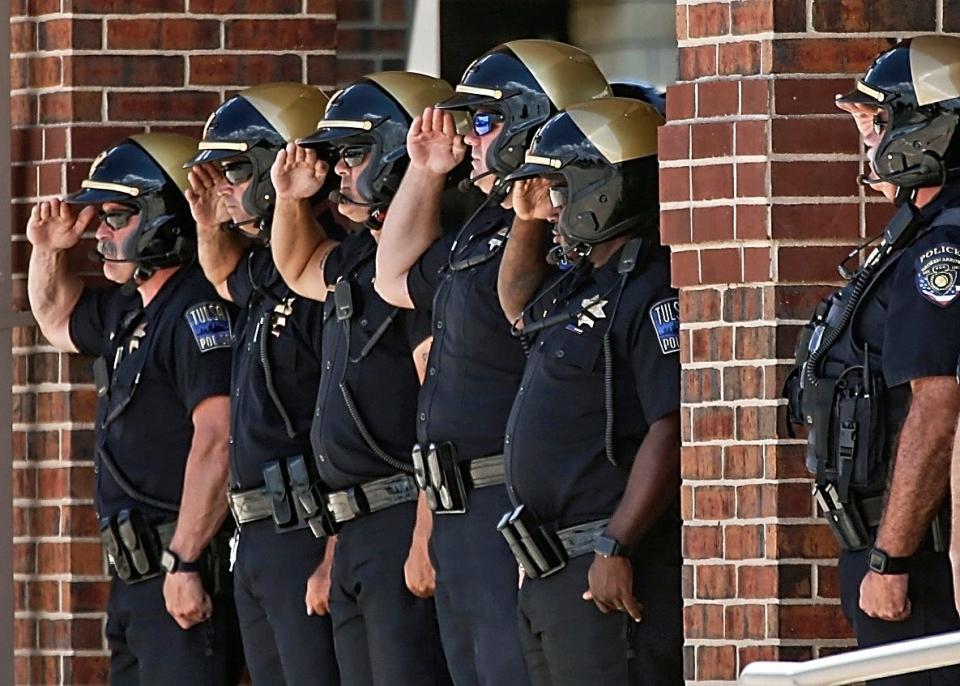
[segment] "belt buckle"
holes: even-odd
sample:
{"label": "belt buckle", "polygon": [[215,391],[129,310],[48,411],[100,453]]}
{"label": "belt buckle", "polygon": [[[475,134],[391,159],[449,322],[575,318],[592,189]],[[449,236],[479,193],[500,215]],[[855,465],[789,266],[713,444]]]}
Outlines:
{"label": "belt buckle", "polygon": [[348,521],[354,519],[356,516],[351,507],[348,491],[336,491],[327,495],[327,501],[329,509],[335,521],[340,522]]}

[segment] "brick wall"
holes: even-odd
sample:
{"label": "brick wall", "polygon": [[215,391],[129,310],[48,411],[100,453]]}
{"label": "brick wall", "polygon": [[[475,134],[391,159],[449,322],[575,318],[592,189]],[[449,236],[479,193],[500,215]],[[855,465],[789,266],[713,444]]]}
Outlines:
{"label": "brick wall", "polygon": [[955,0],[873,0],[741,0],[709,2],[679,0],[676,17],[679,46],[678,84],[669,89],[668,120],[660,139],[663,236],[673,249],[673,279],[681,289],[683,377],[683,488],[685,571],[686,677],[693,683],[729,683],[748,662],[759,659],[799,660],[825,655],[850,645],[850,631],[839,608],[834,539],[816,517],[803,461],[803,441],[786,437],[779,391],[790,364],[796,333],[819,297],[838,281],[836,265],[862,237],[879,232],[891,208],[855,183],[862,151],[851,119],[832,106],[833,94],[851,89],[853,79],[895,37],[960,28],[960,3]]}
{"label": "brick wall", "polygon": [[[405,0],[11,0],[12,234],[15,309],[26,309],[25,274],[29,248],[23,233],[31,206],[38,200],[76,189],[95,155],[114,140],[144,130],[174,130],[198,136],[203,121],[224,97],[245,86],[272,80],[294,80],[329,88],[369,69],[402,67],[407,16]],[[93,684],[106,682],[103,630],[106,591],[91,497],[94,396],[87,359],[59,354],[41,339],[35,326],[14,329],[13,350],[14,573],[16,613],[16,683],[21,684]],[[91,235],[72,255],[75,268],[97,271],[85,256],[94,246]]]}

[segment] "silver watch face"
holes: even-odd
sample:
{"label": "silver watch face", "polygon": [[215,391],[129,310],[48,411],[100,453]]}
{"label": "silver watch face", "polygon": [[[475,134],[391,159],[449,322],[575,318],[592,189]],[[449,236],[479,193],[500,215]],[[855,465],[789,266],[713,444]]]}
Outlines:
{"label": "silver watch face", "polygon": [[160,567],[168,573],[173,572],[177,562],[176,558],[169,550],[163,550],[160,557]]}

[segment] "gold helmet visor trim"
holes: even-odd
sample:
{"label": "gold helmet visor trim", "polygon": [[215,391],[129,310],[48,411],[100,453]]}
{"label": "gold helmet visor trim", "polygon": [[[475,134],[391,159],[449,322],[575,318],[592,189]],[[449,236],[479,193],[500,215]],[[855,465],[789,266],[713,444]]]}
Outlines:
{"label": "gold helmet visor trim", "polygon": [[140,189],[135,187],[119,184],[107,182],[101,182],[89,180],[84,180],[81,184],[81,188],[87,189],[111,191],[117,192],[136,197],[141,193]]}
{"label": "gold helmet visor trim", "polygon": [[339,120],[322,120],[318,122],[317,129],[326,128],[350,128],[364,130],[371,130],[373,127],[373,123],[369,121]]}
{"label": "gold helmet visor trim", "polygon": [[456,86],[456,92],[468,94],[492,97],[494,99],[499,100],[503,99],[503,93],[501,90],[470,86],[461,84]]}
{"label": "gold helmet visor trim", "polygon": [[244,142],[233,142],[211,141],[201,141],[198,145],[198,150],[230,150],[242,152],[249,150],[249,145]]}
{"label": "gold helmet visor trim", "polygon": [[882,92],[873,88],[859,80],[856,83],[856,89],[875,99],[879,102],[883,102],[887,96]]}
{"label": "gold helmet visor trim", "polygon": [[563,167],[563,163],[560,159],[530,154],[526,154],[524,161],[527,164],[535,164],[552,167],[552,168],[559,169]]}

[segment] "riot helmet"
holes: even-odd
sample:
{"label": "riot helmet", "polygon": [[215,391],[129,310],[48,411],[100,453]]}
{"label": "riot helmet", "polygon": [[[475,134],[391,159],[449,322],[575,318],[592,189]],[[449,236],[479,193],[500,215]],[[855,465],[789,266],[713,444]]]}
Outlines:
{"label": "riot helmet", "polygon": [[905,190],[943,185],[957,169],[960,146],[955,137],[960,109],[960,39],[953,36],[927,35],[903,41],[878,56],[851,92],[836,99],[841,103],[859,103],[877,107],[883,114],[877,116],[874,123],[880,140],[870,153],[876,177],[864,179],[865,184],[889,182]]}
{"label": "riot helmet", "polygon": [[196,245],[196,227],[183,191],[188,187],[187,173],[182,167],[182,160],[195,150],[195,141],[183,135],[163,133],[146,133],[132,136],[100,154],[91,165],[87,178],[81,184],[81,190],[66,197],[65,202],[73,204],[98,205],[109,202],[122,203],[136,208],[140,218],[138,229],[130,235],[123,247],[124,261],[135,263],[138,268],[137,280],[143,281],[158,269],[181,265],[193,261]]}
{"label": "riot helmet", "polygon": [[503,179],[522,163],[524,152],[535,130],[558,111],[575,103],[612,94],[609,85],[590,55],[576,47],[551,40],[524,39],[507,42],[492,49],[469,65],[456,89],[456,95],[436,104],[441,109],[492,110],[503,118],[503,129],[487,153],[486,167]]}
{"label": "riot helmet", "polygon": [[[397,190],[407,166],[406,136],[413,119],[438,100],[453,93],[449,84],[441,79],[413,72],[388,71],[370,74],[360,78],[333,95],[322,118],[316,125],[316,132],[297,141],[300,146],[314,148],[329,146],[338,149],[354,145],[365,147],[370,162],[357,179],[355,189],[364,205],[380,210],[389,204]],[[467,129],[465,117],[457,121],[458,132]]]}
{"label": "riot helmet", "polygon": [[553,117],[536,132],[522,166],[507,177],[508,181],[536,176],[556,181],[556,189],[565,195],[557,228],[566,243],[572,246],[602,243],[626,232],[656,236],[659,209],[658,198],[657,130],[665,121],[650,104],[629,98],[609,97],[576,104]]}
{"label": "riot helmet", "polygon": [[[317,88],[303,84],[282,82],[267,84],[246,89],[222,104],[207,120],[197,152],[183,166],[188,167],[204,163],[220,163],[241,158],[252,166],[252,182],[242,198],[242,204],[247,213],[257,219],[257,227],[268,235],[276,198],[270,175],[270,170],[278,152],[289,143],[310,132],[327,104],[327,97]],[[325,197],[336,181],[336,175],[331,173],[318,196]],[[332,155],[323,155],[328,162],[332,162]]]}

